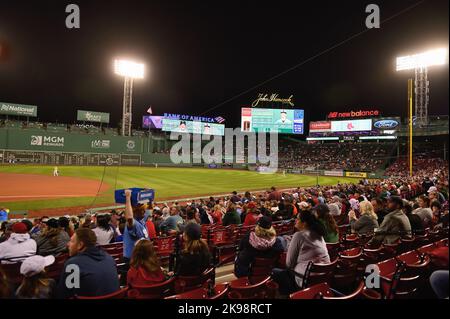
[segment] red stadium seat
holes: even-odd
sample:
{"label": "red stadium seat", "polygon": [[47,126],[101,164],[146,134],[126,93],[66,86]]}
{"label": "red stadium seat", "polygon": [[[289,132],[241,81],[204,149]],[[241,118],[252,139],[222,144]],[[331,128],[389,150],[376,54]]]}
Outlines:
{"label": "red stadium seat", "polygon": [[259,282],[264,279],[272,273],[272,269],[275,268],[278,258],[278,256],[277,256],[273,258],[255,258],[253,262],[251,263],[250,268],[249,276],[249,281],[254,283]]}
{"label": "red stadium seat", "polygon": [[295,292],[290,295],[290,299],[320,299],[322,295],[323,296],[332,296],[332,294],[327,283],[323,282],[312,286],[308,288]]}
{"label": "red stadium seat", "polygon": [[48,277],[54,279],[54,280],[58,280],[63,269],[65,261],[69,258],[68,252],[67,253],[61,254],[56,257],[55,256],[55,261],[52,265],[48,266],[46,270],[47,274]]}
{"label": "red stadium seat", "polygon": [[338,287],[339,289],[347,291],[349,289],[353,286],[361,270],[359,266],[360,266],[362,254],[362,248],[352,248],[347,250],[341,251],[339,254],[339,259],[338,264],[335,271],[332,279],[333,287]]}
{"label": "red stadium seat", "polygon": [[321,282],[326,282],[330,280],[337,265],[339,259],[337,259],[327,264],[310,262],[307,267],[303,276],[303,289]]}
{"label": "red stadium seat", "polygon": [[208,268],[201,274],[197,276],[177,276],[175,280],[175,293],[178,294],[183,293],[187,291],[196,289],[201,287],[209,280],[215,280],[215,268]]}
{"label": "red stadium seat", "polygon": [[162,298],[166,296],[173,295],[175,291],[174,286],[176,278],[172,276],[171,278],[163,282],[157,284],[151,285],[139,286],[141,285],[130,285],[130,288],[128,292],[128,298],[133,299],[158,299]]}
{"label": "red stadium seat", "polygon": [[338,257],[341,246],[340,242],[336,242],[338,243],[326,243],[327,248],[330,258],[330,260],[334,260]]}
{"label": "red stadium seat", "polygon": [[278,285],[268,277],[258,283],[253,284],[249,282],[248,278],[244,277],[232,281],[229,283],[229,287],[228,298],[231,299],[273,299],[278,289]]}
{"label": "red stadium seat", "polygon": [[189,291],[179,294],[167,297],[164,299],[224,299],[227,295],[229,289],[228,284],[229,283],[225,283],[221,284],[216,284],[213,290],[213,295],[208,295],[208,289],[207,287],[203,287]]}
{"label": "red stadium seat", "polygon": [[215,264],[216,266],[225,264],[234,261],[236,254],[236,233],[234,227],[229,226],[225,227],[218,227],[209,229],[208,234],[207,241],[213,256],[215,257]]}
{"label": "red stadium seat", "polygon": [[160,260],[163,265],[167,265],[169,262],[171,257],[176,253],[177,241],[179,239],[178,236],[168,236],[166,237],[159,237],[152,239],[154,247],[156,251],[156,253]]}
{"label": "red stadium seat", "polygon": [[364,290],[364,282],[361,281],[358,285],[356,289],[352,293],[348,295],[344,295],[338,294],[336,290],[331,289],[327,283],[320,283],[311,287],[294,293],[290,295],[290,299],[324,299],[341,300],[354,299],[360,297]]}
{"label": "red stadium seat", "polygon": [[75,296],[74,299],[96,300],[109,299],[123,299],[127,297],[128,287],[125,287],[113,293],[107,295],[91,297],[85,296]]}

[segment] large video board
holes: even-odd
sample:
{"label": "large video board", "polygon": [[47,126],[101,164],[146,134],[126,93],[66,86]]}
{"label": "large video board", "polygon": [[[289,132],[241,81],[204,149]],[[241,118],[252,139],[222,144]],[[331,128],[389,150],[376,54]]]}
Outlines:
{"label": "large video board", "polygon": [[241,130],[244,132],[274,132],[286,134],[304,134],[304,110],[298,109],[283,109],[249,108],[242,108],[241,125]]}

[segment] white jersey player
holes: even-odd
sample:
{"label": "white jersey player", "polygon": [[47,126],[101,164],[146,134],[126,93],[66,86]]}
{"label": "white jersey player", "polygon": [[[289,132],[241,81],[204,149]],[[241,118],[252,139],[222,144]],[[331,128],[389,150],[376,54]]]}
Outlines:
{"label": "white jersey player", "polygon": [[59,176],[59,173],[58,168],[59,167],[55,166],[53,172],[53,176]]}

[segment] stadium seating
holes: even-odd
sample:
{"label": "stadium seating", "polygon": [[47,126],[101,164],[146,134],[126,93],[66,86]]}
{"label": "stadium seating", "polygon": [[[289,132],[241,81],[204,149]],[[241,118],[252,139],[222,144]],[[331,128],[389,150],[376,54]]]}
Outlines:
{"label": "stadium seating", "polygon": [[116,292],[107,295],[91,297],[87,296],[75,296],[74,299],[93,300],[112,299],[123,299],[127,296],[128,288],[129,287],[126,287],[121,289]]}
{"label": "stadium seating", "polygon": [[150,285],[140,286],[142,285],[131,285],[128,292],[127,297],[133,299],[157,299],[162,298],[165,296],[173,295],[175,292],[175,283],[176,277],[171,277],[171,278],[161,283]]}
{"label": "stadium seating", "polygon": [[215,277],[215,268],[208,268],[201,274],[197,276],[177,276],[175,280],[175,292],[178,294],[191,290],[202,287],[208,280],[212,280],[214,283]]}
{"label": "stadium seating", "polygon": [[267,276],[266,278],[257,283],[251,283],[248,278],[245,277],[234,280],[229,283],[229,291],[227,297],[230,299],[270,299],[275,297],[276,292],[279,286]]}
{"label": "stadium seating", "polygon": [[167,297],[164,299],[222,299],[226,298],[229,290],[229,286],[228,283],[221,283],[223,284],[218,284],[214,286],[210,293],[208,287],[203,287],[182,293]]}
{"label": "stadium seating", "polygon": [[315,285],[300,291],[298,291],[290,295],[290,299],[322,299],[343,300],[354,299],[362,296],[364,289],[364,282],[360,281],[355,291],[348,295],[344,295],[333,289],[329,286],[326,282]]}

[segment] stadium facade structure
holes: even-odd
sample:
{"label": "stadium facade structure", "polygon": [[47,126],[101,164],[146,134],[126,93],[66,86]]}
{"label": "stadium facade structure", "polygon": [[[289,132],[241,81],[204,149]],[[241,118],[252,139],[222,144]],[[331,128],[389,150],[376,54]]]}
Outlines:
{"label": "stadium facade structure", "polygon": [[[83,128],[73,125],[30,122],[26,123],[18,121],[2,121],[0,125],[0,164],[4,164],[67,165],[106,165],[110,166],[121,165],[135,166],[154,165],[172,166],[169,150],[176,141],[170,141],[167,133],[159,131],[133,131],[133,136],[120,136],[116,129],[93,127]],[[414,130],[414,136],[417,140],[431,138],[435,141],[442,141],[443,155],[447,157],[448,149],[449,120],[448,116],[431,116],[426,127],[417,126]],[[402,123],[397,133],[396,147],[393,156],[401,156],[402,148],[407,140],[408,133],[406,123]],[[225,165],[228,167],[246,169],[254,169],[254,166],[243,163],[236,163],[233,159],[233,164]],[[284,143],[305,143],[290,136],[283,136]],[[212,167],[206,164],[194,164],[186,166],[203,166]],[[392,143],[394,142],[372,141],[372,143]],[[222,163],[213,167],[222,167]]]}

